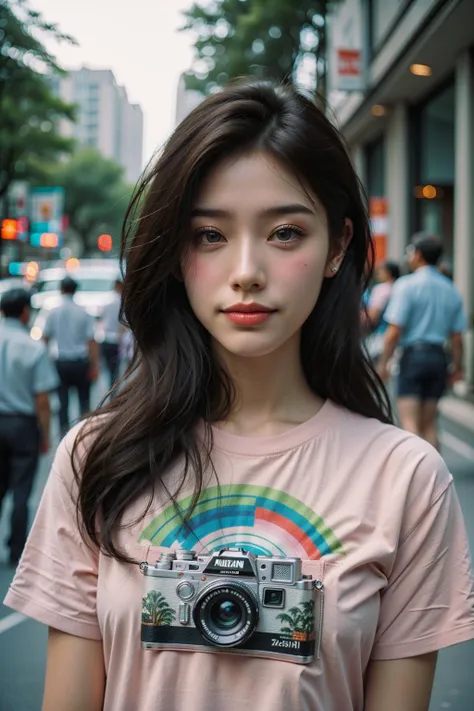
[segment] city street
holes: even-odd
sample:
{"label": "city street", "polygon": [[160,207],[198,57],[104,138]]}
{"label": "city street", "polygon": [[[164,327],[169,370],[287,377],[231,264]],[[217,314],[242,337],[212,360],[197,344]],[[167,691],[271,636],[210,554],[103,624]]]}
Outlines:
{"label": "city street", "polygon": [[[28,620],[1,605],[0,611],[0,711],[40,711],[44,676],[47,629],[38,623]],[[443,651],[440,655],[430,711],[449,709],[453,711],[474,711],[474,641]],[[471,548],[474,551],[474,421],[468,428],[441,417],[443,454],[454,476],[458,493],[466,520]],[[53,453],[49,453],[42,461],[33,496],[31,510],[35,510],[47,477]],[[14,573],[4,564],[0,564],[0,593],[2,600]],[[9,508],[8,503],[0,525],[0,539],[2,543],[6,537],[5,519]],[[5,559],[7,552],[3,546],[0,550],[0,559]],[[98,383],[96,391],[103,391],[104,383]]]}

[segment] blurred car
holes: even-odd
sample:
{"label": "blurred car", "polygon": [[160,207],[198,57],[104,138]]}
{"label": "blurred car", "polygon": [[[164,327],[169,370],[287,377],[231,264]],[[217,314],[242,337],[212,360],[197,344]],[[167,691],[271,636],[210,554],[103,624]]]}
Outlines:
{"label": "blurred car", "polygon": [[72,271],[65,268],[52,268],[41,271],[34,286],[34,290],[31,301],[33,309],[40,311],[44,309],[47,311],[59,304],[61,299],[60,286],[62,279],[67,276],[72,277],[78,284],[78,289],[74,297],[75,302],[84,307],[90,315],[96,318],[102,313],[103,308],[113,300],[114,296],[113,290],[115,281],[120,275],[118,262],[110,260],[108,264],[80,266]]}
{"label": "blurred car", "polygon": [[31,290],[31,285],[25,278],[21,277],[7,277],[0,280],[0,299],[3,294],[8,291],[15,288],[24,288],[28,290]]}

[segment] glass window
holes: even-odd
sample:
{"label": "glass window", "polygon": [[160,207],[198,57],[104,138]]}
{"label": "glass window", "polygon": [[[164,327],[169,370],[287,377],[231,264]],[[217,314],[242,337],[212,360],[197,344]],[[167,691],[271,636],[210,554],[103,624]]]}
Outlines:
{"label": "glass window", "polygon": [[382,39],[387,35],[391,28],[395,23],[403,7],[406,3],[406,0],[369,0],[369,20],[371,28],[371,43],[373,47],[377,47]]}
{"label": "glass window", "polygon": [[385,197],[385,147],[384,136],[380,137],[366,146],[366,188],[367,192],[370,197]]}
{"label": "glass window", "polygon": [[451,259],[453,252],[455,175],[455,94],[454,81],[417,109],[418,138],[412,148],[417,165],[415,183],[413,187],[415,207],[415,229],[427,231],[439,235],[443,240],[446,259]]}
{"label": "glass window", "polygon": [[454,85],[451,85],[430,101],[421,111],[420,119],[421,141],[421,157],[420,176],[423,184],[453,184],[455,172],[455,151],[454,147],[455,115],[455,94]]}

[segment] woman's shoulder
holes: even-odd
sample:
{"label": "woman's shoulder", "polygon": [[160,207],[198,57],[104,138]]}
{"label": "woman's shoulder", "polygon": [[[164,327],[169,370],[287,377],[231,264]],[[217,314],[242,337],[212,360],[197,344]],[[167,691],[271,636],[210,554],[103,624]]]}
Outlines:
{"label": "woman's shoulder", "polygon": [[81,471],[85,459],[92,446],[101,433],[109,418],[109,415],[98,415],[86,419],[78,423],[72,427],[59,443],[55,453],[52,465],[52,473],[56,473],[66,482],[74,480],[75,476]]}
{"label": "woman's shoulder", "polygon": [[357,453],[366,462],[370,463],[371,469],[379,472],[381,479],[398,489],[402,486],[410,490],[412,495],[433,500],[447,488],[452,481],[452,477],[438,451],[423,439],[394,425],[384,423],[374,418],[366,417],[342,407],[336,406],[339,412],[338,424],[340,445],[346,456],[357,460]]}

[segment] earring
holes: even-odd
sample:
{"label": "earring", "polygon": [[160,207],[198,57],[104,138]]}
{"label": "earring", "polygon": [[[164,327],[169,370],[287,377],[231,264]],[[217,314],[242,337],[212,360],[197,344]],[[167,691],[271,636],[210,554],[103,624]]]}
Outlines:
{"label": "earring", "polygon": [[331,265],[331,270],[334,274],[335,273],[338,271],[338,266],[334,265]]}

